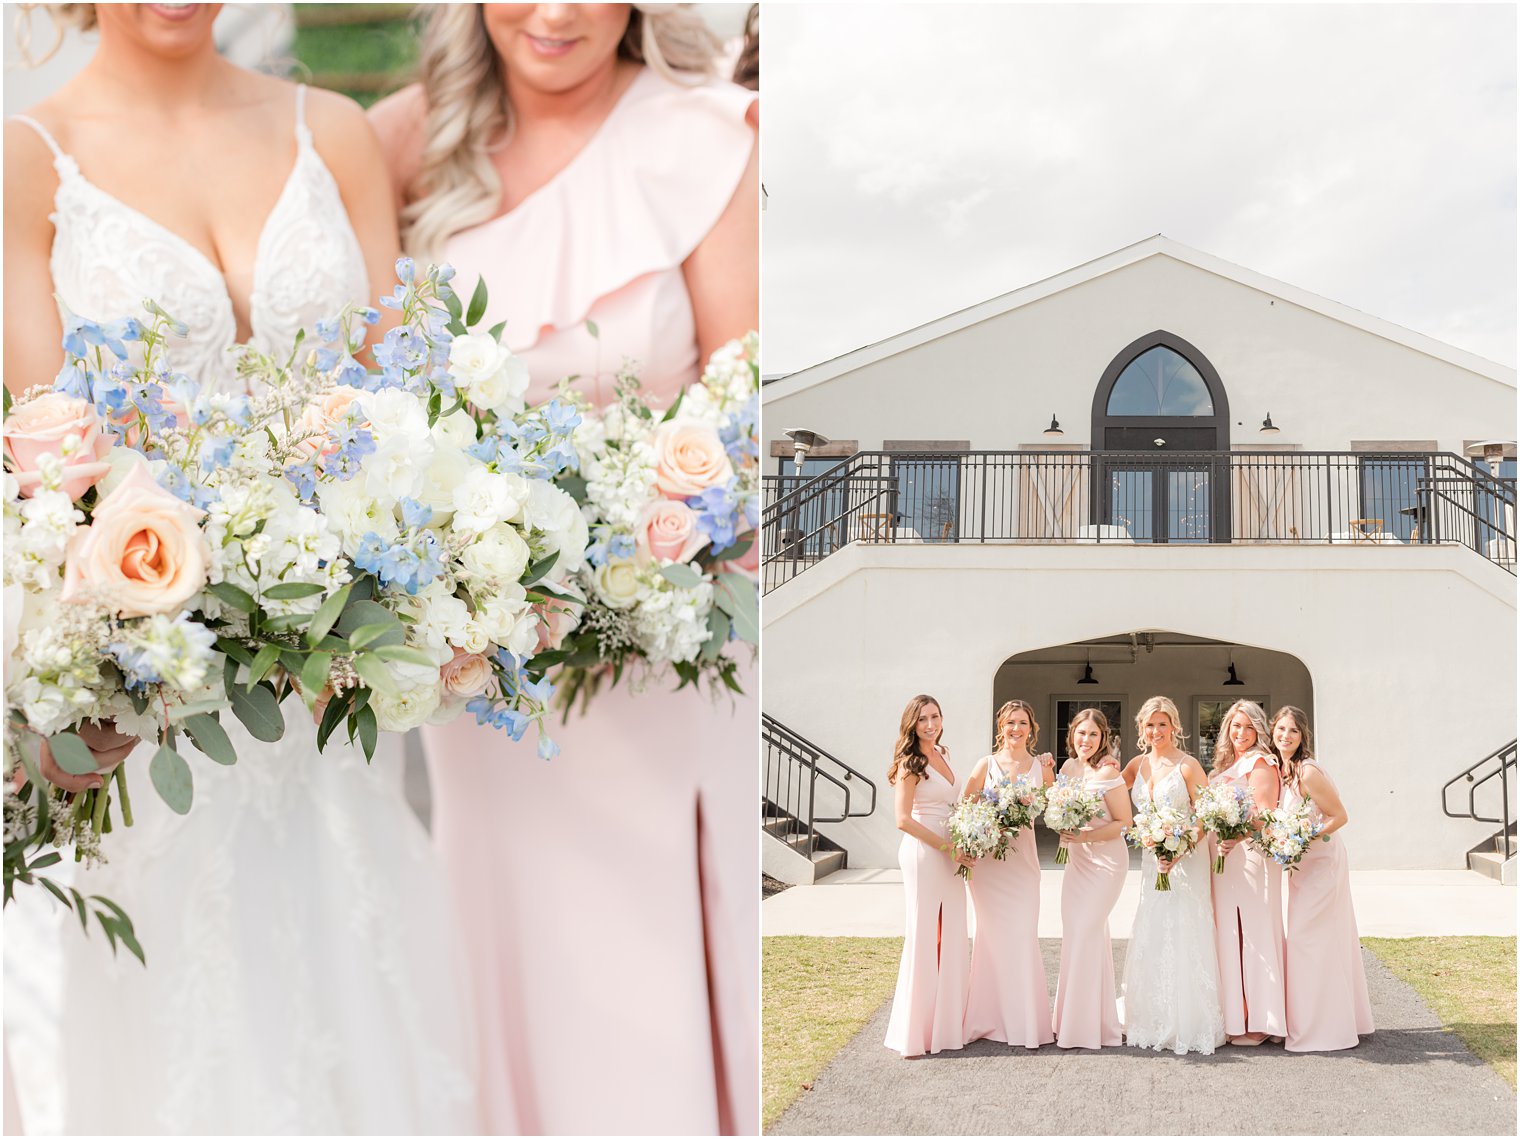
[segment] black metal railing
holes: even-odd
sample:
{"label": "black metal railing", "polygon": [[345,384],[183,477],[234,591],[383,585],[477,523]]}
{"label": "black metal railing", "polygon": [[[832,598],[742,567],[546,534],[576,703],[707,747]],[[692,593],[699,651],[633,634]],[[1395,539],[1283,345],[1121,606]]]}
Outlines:
{"label": "black metal railing", "polygon": [[[1515,841],[1510,831],[1515,815],[1511,797],[1511,772],[1515,769],[1517,760],[1517,740],[1512,740],[1449,780],[1442,788],[1442,810],[1448,817],[1470,819],[1480,822],[1500,824],[1501,830],[1495,837],[1506,859],[1515,853]],[[1499,782],[1500,802],[1497,817],[1479,813],[1477,798],[1480,789],[1496,778]],[[1453,810],[1449,801],[1449,793],[1455,787],[1460,794],[1465,785],[1467,793],[1466,805]]]}
{"label": "black metal railing", "polygon": [[1164,452],[1149,452],[861,452],[816,476],[767,476],[763,481],[762,558],[767,592],[851,543],[1125,543],[1134,544],[1313,543],[1460,544],[1515,573],[1515,481],[1497,479],[1465,458],[1442,452]]}
{"label": "black metal railing", "polygon": [[765,780],[761,808],[761,825],[783,840],[795,837],[806,841],[797,843],[805,853],[817,847],[817,824],[838,823],[850,817],[867,817],[875,811],[877,791],[874,781],[767,714],[762,714],[762,739],[765,762]]}

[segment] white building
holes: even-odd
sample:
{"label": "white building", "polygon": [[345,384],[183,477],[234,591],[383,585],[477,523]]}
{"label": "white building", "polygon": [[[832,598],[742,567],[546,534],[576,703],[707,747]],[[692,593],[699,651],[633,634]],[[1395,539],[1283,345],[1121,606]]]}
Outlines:
{"label": "white building", "polygon": [[[1039,709],[1040,745],[1064,757],[1065,725],[1076,708],[1096,702],[1122,725],[1126,756],[1137,748],[1133,717],[1147,696],[1170,695],[1187,721],[1188,749],[1208,759],[1218,713],[1236,697],[1304,707],[1352,818],[1344,837],[1355,868],[1460,867],[1501,825],[1447,817],[1442,786],[1477,763],[1476,814],[1500,819],[1501,784],[1513,790],[1515,722],[1515,371],[1157,236],[1051,278],[767,384],[764,409],[772,476],[767,487],[763,614],[767,789],[772,814],[837,818],[848,790],[850,818],[816,827],[858,867],[894,867],[898,842],[885,775],[903,705],[921,691],[942,701],[953,767],[961,777],[990,749],[994,708],[1015,695]],[[792,429],[824,435],[795,474]],[[1470,784],[1463,778],[1446,796],[1453,813],[1468,811]],[[771,841],[766,863],[781,874],[785,858]]]}

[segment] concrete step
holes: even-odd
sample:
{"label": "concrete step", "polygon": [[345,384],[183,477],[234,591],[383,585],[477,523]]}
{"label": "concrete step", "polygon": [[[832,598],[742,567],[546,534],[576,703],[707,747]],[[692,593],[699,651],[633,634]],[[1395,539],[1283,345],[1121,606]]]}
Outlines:
{"label": "concrete step", "polygon": [[1506,885],[1514,885],[1517,880],[1516,868],[1517,860],[1514,856],[1506,859],[1501,852],[1480,850],[1471,852],[1467,855],[1469,868],[1477,873],[1501,882]]}
{"label": "concrete step", "polygon": [[846,852],[841,850],[813,851],[812,858],[815,869],[814,883],[827,876],[846,867]]}

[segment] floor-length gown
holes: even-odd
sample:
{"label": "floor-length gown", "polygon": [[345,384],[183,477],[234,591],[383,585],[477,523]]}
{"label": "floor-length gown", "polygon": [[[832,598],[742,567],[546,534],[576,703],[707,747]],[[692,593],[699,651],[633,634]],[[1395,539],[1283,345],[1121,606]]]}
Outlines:
{"label": "floor-length gown", "polygon": [[[1056,1043],[1062,1048],[1098,1048],[1122,1045],[1122,1030],[1116,1003],[1109,916],[1122,891],[1129,865],[1128,849],[1121,833],[1104,841],[1068,844],[1069,856],[1062,875],[1062,937],[1060,967],[1052,1017]],[[1086,789],[1100,796],[1124,785],[1116,767],[1094,770],[1084,765],[1082,776]],[[1096,828],[1111,822],[1106,805],[1089,825]]]}
{"label": "floor-length gown", "polygon": [[[195,805],[188,816],[173,815],[151,786],[146,768],[152,745],[137,749],[125,763],[136,824],[114,830],[106,846],[111,862],[77,874],[81,890],[111,897],[129,913],[147,957],[146,969],[123,951],[113,958],[100,932],[65,928],[62,1026],[53,1071],[66,1079],[62,1126],[71,1133],[458,1133],[474,1126],[473,1027],[461,979],[462,957],[438,859],[402,792],[399,738],[385,738],[369,766],[358,749],[333,744],[318,754],[314,726],[298,698],[283,703],[287,729],[278,743],[255,742],[228,711],[220,718],[239,755],[236,766],[222,767],[187,750],[195,776]],[[147,296],[190,325],[191,338],[170,347],[173,365],[200,381],[226,381],[225,352],[236,336],[232,305],[222,274],[188,242],[99,188],[38,124],[32,123],[53,150],[58,177],[51,262],[53,288],[71,311],[102,320],[139,313]],[[262,228],[250,306],[254,344],[289,350],[295,331],[369,296],[364,261],[338,189],[304,122],[304,87],[296,92],[293,164],[285,189]]]}
{"label": "floor-length gown", "polygon": [[[1175,862],[1169,874],[1170,891],[1156,891],[1157,862],[1149,851],[1142,856],[1141,895],[1126,957],[1124,975],[1125,1043],[1180,1054],[1195,1052],[1209,1054],[1225,1042],[1210,895],[1211,855],[1204,845]],[[1137,815],[1154,799],[1186,814],[1191,805],[1180,765],[1161,778],[1151,789],[1142,773],[1137,773],[1132,798]]]}
{"label": "floor-length gown", "polygon": [[[980,858],[968,884],[974,913],[974,934],[965,1021],[965,1040],[989,1039],[1032,1049],[1054,1040],[1045,971],[1038,938],[1038,921],[1041,874],[1033,829],[1025,828],[1012,842],[1004,859]],[[984,787],[993,787],[1004,774],[995,756],[988,758]],[[1039,764],[1033,763],[1032,778],[1042,778]]]}
{"label": "floor-length gown", "polygon": [[[547,763],[500,733],[464,720],[423,730],[434,796],[434,830],[466,929],[479,1002],[487,1130],[556,1133],[753,1131],[758,1125],[758,850],[753,819],[757,792],[758,678],[741,649],[742,699],[711,698],[662,679],[641,691],[626,679],[551,731],[562,753]],[[701,373],[692,307],[680,265],[722,215],[746,167],[756,137],[744,118],[754,95],[728,83],[676,84],[642,70],[594,136],[561,172],[512,211],[452,237],[445,252],[466,294],[483,277],[490,291],[485,327],[505,319],[504,341],[530,366],[530,401],[548,398],[563,377],[603,403],[625,358],[636,361],[645,394],[666,404]],[[605,1047],[593,1063],[585,1050]]]}
{"label": "floor-length gown", "polygon": [[[1287,1028],[1285,1047],[1288,1051],[1328,1051],[1357,1047],[1360,1035],[1372,1034],[1374,1028],[1350,886],[1348,861],[1343,844],[1334,833],[1326,841],[1315,840],[1288,878],[1288,902],[1285,969]],[[1281,806],[1291,810],[1304,800],[1296,788],[1284,782]]]}
{"label": "floor-length gown", "polygon": [[[899,847],[899,863],[903,874],[906,914],[904,947],[884,1045],[908,1058],[962,1048],[965,1042],[964,1023],[969,977],[966,888],[952,857],[905,833]],[[923,778],[914,785],[913,818],[948,842],[948,816],[958,797],[957,786],[928,764]],[[913,778],[904,771],[898,778]]]}
{"label": "floor-length gown", "polygon": [[[1249,841],[1240,841],[1226,858],[1224,871],[1214,876],[1214,916],[1220,976],[1220,999],[1227,1035],[1235,1036],[1256,1032],[1281,1037],[1286,1031],[1281,868]],[[1217,783],[1230,784],[1250,790],[1245,779],[1260,762],[1276,767],[1275,759],[1255,751],[1212,779]]]}

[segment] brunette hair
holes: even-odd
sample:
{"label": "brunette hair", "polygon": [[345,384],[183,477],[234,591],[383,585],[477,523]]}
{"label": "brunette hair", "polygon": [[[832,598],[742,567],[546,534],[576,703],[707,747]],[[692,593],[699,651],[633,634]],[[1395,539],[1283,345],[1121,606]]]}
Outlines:
{"label": "brunette hair", "polygon": [[919,781],[926,777],[928,758],[920,749],[916,727],[917,720],[924,707],[931,704],[942,712],[941,704],[932,696],[921,694],[911,698],[902,715],[899,733],[888,775],[888,784],[895,784],[899,775],[906,773]]}
{"label": "brunette hair", "polygon": [[1086,708],[1080,710],[1073,718],[1070,724],[1066,741],[1069,757],[1075,758],[1078,754],[1075,739],[1075,730],[1084,722],[1091,721],[1099,728],[1101,735],[1100,744],[1086,764],[1095,770],[1108,758],[1117,758],[1118,740],[1104,713],[1098,708]]}
{"label": "brunette hair", "polygon": [[1004,745],[1005,729],[1007,721],[1015,711],[1024,711],[1032,727],[1026,747],[1032,752],[1038,741],[1039,729],[1033,706],[1025,700],[1014,699],[1005,702],[998,710],[995,720],[994,752],[1001,751]]}
{"label": "brunette hair", "polygon": [[1174,740],[1181,751],[1181,744],[1187,737],[1181,723],[1180,715],[1174,702],[1165,696],[1153,696],[1144,702],[1136,715],[1135,720],[1141,753],[1149,752],[1150,747],[1145,738],[1144,731],[1145,724],[1152,715],[1158,712],[1165,714],[1172,723]]}
{"label": "brunette hair", "polygon": [[1211,773],[1216,774],[1226,769],[1239,758],[1229,737],[1229,728],[1234,717],[1238,714],[1245,714],[1256,734],[1256,744],[1251,750],[1258,750],[1273,760],[1278,758],[1271,742],[1270,732],[1265,713],[1261,706],[1250,700],[1238,700],[1229,707],[1222,718],[1219,732],[1215,745]]}
{"label": "brunette hair", "polygon": [[1274,730],[1277,723],[1285,716],[1290,717],[1301,734],[1301,741],[1295,753],[1290,757],[1281,754],[1269,736],[1269,745],[1281,762],[1283,781],[1297,786],[1299,777],[1301,764],[1315,759],[1312,744],[1312,736],[1306,713],[1296,706],[1284,705],[1272,715],[1270,722],[1270,729]]}
{"label": "brunette hair", "polygon": [[[424,16],[418,73],[426,100],[425,143],[413,184],[402,188],[406,203],[401,212],[401,239],[406,252],[420,258],[438,260],[448,236],[495,217],[502,191],[501,180],[491,160],[491,151],[510,137],[512,118],[501,63],[486,29],[483,13],[479,4],[429,4]],[[626,32],[617,47],[617,57],[640,63],[668,79],[702,82],[714,73],[722,44],[690,5],[633,4]]]}
{"label": "brunette hair", "polygon": [[760,77],[759,4],[752,4],[746,18],[741,49],[734,66],[732,81],[740,86],[753,90],[758,90]]}

